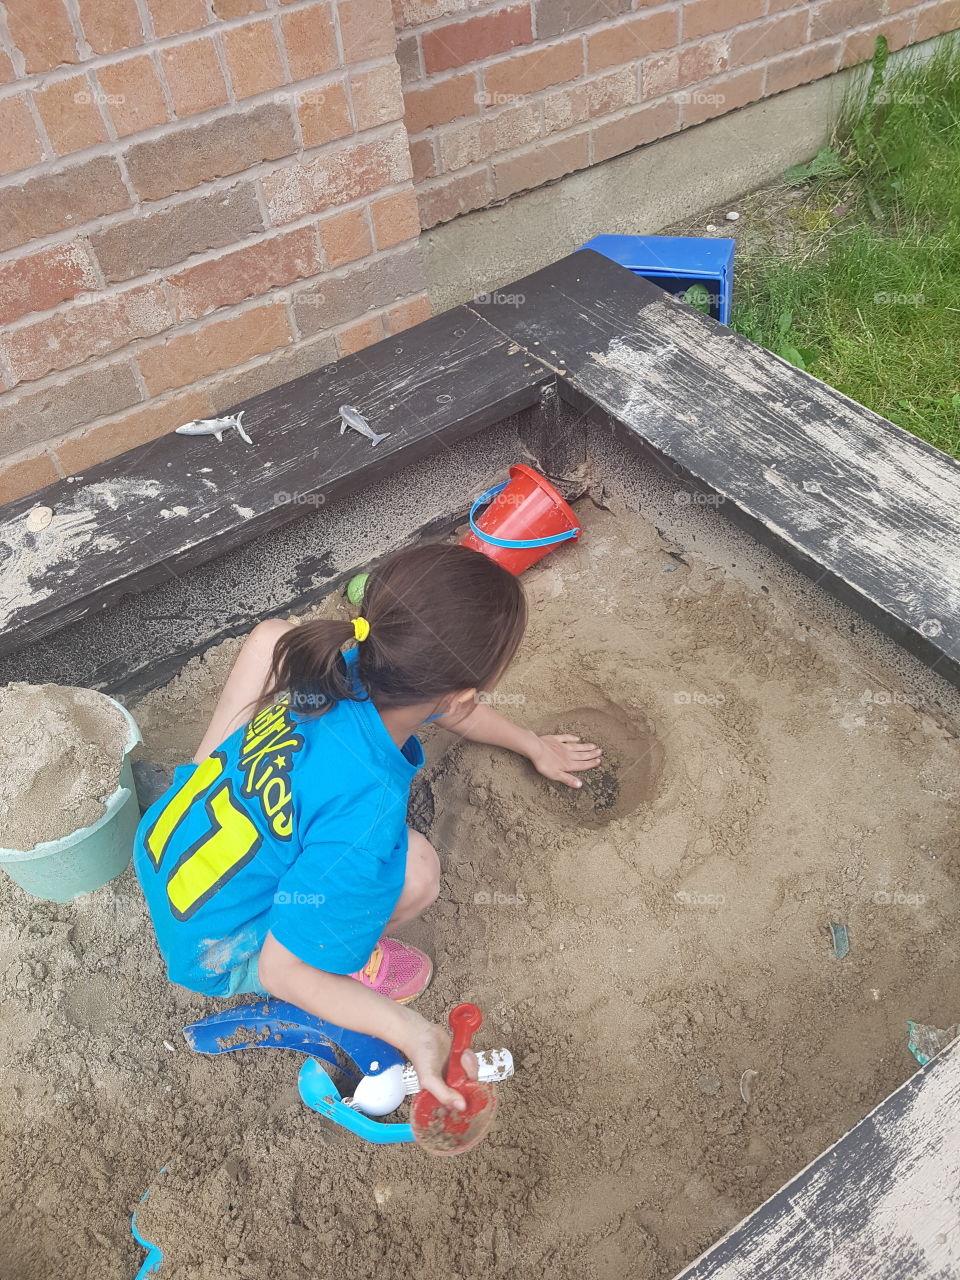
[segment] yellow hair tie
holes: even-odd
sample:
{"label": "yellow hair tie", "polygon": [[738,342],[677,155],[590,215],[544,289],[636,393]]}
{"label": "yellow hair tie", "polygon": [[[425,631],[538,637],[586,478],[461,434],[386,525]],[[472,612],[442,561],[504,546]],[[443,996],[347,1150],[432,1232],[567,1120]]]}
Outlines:
{"label": "yellow hair tie", "polygon": [[357,642],[361,642],[367,639],[370,633],[370,624],[364,617],[358,617],[353,620],[354,635]]}

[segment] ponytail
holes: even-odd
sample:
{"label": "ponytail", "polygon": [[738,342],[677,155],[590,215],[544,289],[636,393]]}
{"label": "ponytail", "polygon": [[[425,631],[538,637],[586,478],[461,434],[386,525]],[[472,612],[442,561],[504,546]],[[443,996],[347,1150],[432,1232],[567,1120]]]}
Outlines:
{"label": "ponytail", "polygon": [[[473,688],[482,691],[492,687],[514,657],[526,624],[526,604],[520,581],[486,555],[460,545],[428,544],[397,551],[371,570],[364,591],[363,620],[319,620],[299,625],[283,635],[276,644],[269,678],[259,706],[265,706],[287,694],[295,710],[323,712],[338,701],[374,699],[379,708],[412,705]],[[341,649],[357,639],[356,682],[346,668]]]}

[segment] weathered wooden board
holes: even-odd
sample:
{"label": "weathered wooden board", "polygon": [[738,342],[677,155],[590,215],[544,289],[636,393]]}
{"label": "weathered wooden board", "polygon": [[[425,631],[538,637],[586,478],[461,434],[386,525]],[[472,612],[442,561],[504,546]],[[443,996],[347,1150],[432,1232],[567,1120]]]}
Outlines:
{"label": "weathered wooden board", "polygon": [[582,251],[508,287],[516,306],[489,301],[471,304],[479,314],[557,369],[560,394],[585,412],[595,405],[699,488],[716,494],[720,510],[748,527],[956,683],[960,674],[960,464],[851,400],[591,251]]}
{"label": "weathered wooden board", "polygon": [[953,1280],[960,1276],[960,1042],[955,1042],[880,1104],[855,1127],[679,1276],[677,1280]]}
{"label": "weathered wooden board", "polygon": [[[244,425],[255,443],[247,447],[232,430],[222,439],[168,435],[5,508],[0,513],[0,653],[9,652],[101,609],[127,591],[138,591],[252,541],[335,496],[350,493],[536,403],[540,387],[554,377],[467,308],[455,309],[343,360],[244,402]],[[339,435],[338,407],[345,402],[356,406],[389,438],[374,448],[353,430]],[[37,534],[26,531],[24,515],[37,502],[54,508],[51,526]]]}

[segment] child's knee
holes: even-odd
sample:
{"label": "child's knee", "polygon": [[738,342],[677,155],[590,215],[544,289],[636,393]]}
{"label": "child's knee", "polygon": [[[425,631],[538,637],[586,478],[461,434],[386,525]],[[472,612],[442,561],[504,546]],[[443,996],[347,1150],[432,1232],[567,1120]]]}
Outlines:
{"label": "child's knee", "polygon": [[271,654],[279,638],[292,628],[295,624],[282,619],[275,618],[261,621],[251,630],[244,643],[244,647],[256,650],[263,650]]}
{"label": "child's knee", "polygon": [[410,830],[408,834],[407,885],[422,905],[421,910],[433,903],[439,895],[441,870],[438,856],[432,844],[420,833]]}

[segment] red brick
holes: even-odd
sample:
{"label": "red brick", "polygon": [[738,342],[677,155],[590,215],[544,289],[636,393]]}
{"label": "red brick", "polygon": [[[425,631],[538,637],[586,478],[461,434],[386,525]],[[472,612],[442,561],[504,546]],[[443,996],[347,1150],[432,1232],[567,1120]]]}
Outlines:
{"label": "red brick", "polygon": [[706,35],[732,30],[736,27],[764,16],[766,9],[766,0],[689,0],[683,5],[682,22],[683,42],[694,40]]}
{"label": "red brick", "polygon": [[213,10],[216,17],[224,20],[246,16],[251,13],[265,10],[267,6],[266,0],[213,0]]}
{"label": "red brick", "polygon": [[357,130],[361,131],[403,118],[405,109],[398,65],[393,62],[351,76],[350,87]]}
{"label": "red brick", "polygon": [[419,38],[415,33],[401,38],[397,42],[396,57],[400,69],[402,82],[406,84],[422,79],[423,75]]}
{"label": "red brick", "polygon": [[534,0],[534,18],[538,41],[542,42],[587,26],[595,26],[602,22],[608,22],[631,10],[631,0],[554,0]]}
{"label": "red brick", "polygon": [[27,74],[47,71],[63,64],[76,63],[79,59],[74,29],[63,0],[42,0],[42,20],[38,21],[41,5],[37,0],[4,0],[11,40],[24,57]]}
{"label": "red brick", "polygon": [[269,238],[225,254],[214,260],[198,264],[170,277],[169,282],[174,299],[177,321],[197,319],[223,306],[230,306],[317,273],[321,268],[315,228],[307,226]]}
{"label": "red brick", "polygon": [[326,264],[330,268],[335,268],[369,255],[372,251],[370,232],[363,209],[352,209],[326,217],[319,225],[319,234]]}
{"label": "red brick", "polygon": [[0,504],[6,504],[31,494],[44,487],[57,481],[60,477],[51,456],[45,452],[29,457],[7,461],[0,461]]}
{"label": "red brick", "polygon": [[[522,96],[579,77],[583,71],[583,55],[582,42],[578,37],[555,44],[538,47],[528,52],[512,54],[506,58],[488,65],[484,70],[484,86],[487,102],[492,98],[494,103],[511,96]],[[617,61],[624,61],[622,55]]]}
{"label": "red brick", "polygon": [[394,303],[400,299],[422,291],[424,287],[424,275],[419,245],[409,245],[392,252],[363,260],[341,272],[326,274],[318,283],[293,291],[292,307],[299,330],[305,337],[332,329]]}
{"label": "red brick", "polygon": [[425,70],[428,75],[492,57],[533,41],[530,6],[525,5],[499,10],[460,22],[450,23],[422,34],[422,50]]}
{"label": "red brick", "polygon": [[94,100],[94,94],[87,77],[78,75],[43,86],[34,92],[34,101],[50,141],[58,155],[65,155],[105,141],[108,135],[104,119]]}
{"label": "red brick", "polygon": [[543,101],[543,121],[545,134],[561,131],[592,118],[616,112],[632,104],[636,97],[636,85],[635,74],[631,68],[624,68],[616,72],[567,87],[547,96]]}
{"label": "red brick", "polygon": [[206,0],[146,0],[152,19],[155,35],[159,38],[182,33],[204,26],[207,20]]}
{"label": "red brick", "polygon": [[203,390],[209,396],[212,413],[219,414],[231,411],[245,400],[312,372],[336,360],[337,356],[336,344],[332,334],[325,332],[317,337],[292,344],[254,362],[244,369],[230,371],[226,377],[215,377],[207,382]]}
{"label": "red brick", "polygon": [[420,187],[417,192],[422,229],[426,230],[472,210],[485,207],[493,199],[488,174],[486,168],[442,178]]}
{"label": "red brick", "polygon": [[836,71],[839,65],[842,48],[840,40],[796,52],[768,63],[765,92],[767,96],[819,79]]}
{"label": "red brick", "polygon": [[55,173],[38,175],[20,185],[5,187],[0,205],[0,251],[23,244],[34,238],[75,227],[93,219],[128,208],[130,199],[116,162],[112,157],[102,156],[64,168]]}
{"label": "red brick", "polygon": [[520,191],[534,188],[586,166],[589,162],[589,130],[584,130],[579,133],[560,136],[546,146],[534,147],[494,162],[494,193],[496,198],[501,199]]}
{"label": "red brick", "polygon": [[309,149],[346,136],[353,132],[346,91],[342,82],[337,81],[320,89],[300,91],[296,93],[297,106],[304,146]]}
{"label": "red brick", "polygon": [[678,100],[682,103],[682,122],[684,127],[689,127],[739,108],[762,97],[764,90],[764,68],[755,67],[732,74],[677,95]]}
{"label": "red brick", "polygon": [[130,360],[120,360],[112,364],[91,369],[80,369],[73,374],[37,388],[21,388],[0,398],[0,438],[6,451],[12,453],[31,448],[43,441],[62,435],[99,417],[118,412],[142,400]]}
{"label": "red brick", "polygon": [[170,317],[162,288],[158,285],[143,285],[117,294],[99,297],[53,314],[34,323],[9,331],[0,338],[0,346],[16,379],[20,381],[37,379],[52,371],[68,369],[88,359],[114,351],[135,339],[156,335],[169,325]]}
{"label": "red brick", "polygon": [[6,52],[0,49],[0,83],[13,83],[17,78],[16,72],[10,58]]}
{"label": "red brick", "polygon": [[236,97],[240,99],[269,91],[285,83],[286,79],[272,21],[265,19],[226,29],[221,36],[226,63]]}
{"label": "red brick", "polygon": [[49,247],[31,255],[0,263],[0,324],[8,324],[29,314],[47,310],[74,297],[80,292],[97,288],[98,278],[92,255],[86,242],[79,240]]}
{"label": "red brick", "polygon": [[384,336],[383,318],[379,312],[355,322],[336,333],[338,353],[341,358],[353,354],[381,340]]}
{"label": "red brick", "polygon": [[671,10],[647,14],[639,14],[610,24],[588,37],[588,65],[590,71],[621,65],[652,53],[674,48],[678,42],[678,25],[676,11]]}
{"label": "red brick", "polygon": [[427,178],[435,176],[438,171],[434,137],[411,141],[409,146],[411,160],[413,183],[417,184]]}
{"label": "red brick", "polygon": [[831,36],[844,35],[852,28],[879,20],[884,16],[884,0],[823,0],[813,6],[810,21],[810,41],[818,41]]}
{"label": "red brick", "polygon": [[280,14],[280,24],[293,80],[298,81],[320,75],[339,67],[339,58],[331,10],[329,4],[318,4],[307,8]]}
{"label": "red brick", "polygon": [[415,192],[411,189],[393,194],[373,202],[371,209],[377,248],[381,250],[392,247],[405,241],[416,238],[420,232],[419,212]]}
{"label": "red brick", "polygon": [[4,140],[0,150],[0,174],[12,173],[30,167],[42,159],[43,152],[33,119],[24,95],[0,99],[0,136]]}
{"label": "red brick", "polygon": [[188,191],[215,178],[229,176],[265,161],[277,160],[292,153],[296,145],[291,112],[285,103],[268,102],[246,111],[237,109],[212,121],[165,131],[159,137],[134,145],[126,152],[125,159],[136,192],[142,200],[157,200],[179,191]]}
{"label": "red brick", "polygon": [[598,123],[593,130],[593,162],[597,163],[629,151],[675,132],[679,126],[679,109],[676,103],[670,101],[640,106],[626,116]]}
{"label": "red brick", "polygon": [[393,15],[390,0],[339,0],[338,7],[341,37],[346,64],[356,63],[393,53],[395,48],[395,35]]}
{"label": "red brick", "polygon": [[132,410],[117,420],[100,423],[56,442],[55,454],[65,475],[74,475],[140,445],[148,443],[192,420],[209,416],[212,411],[206,391],[191,390]]}
{"label": "red brick", "polygon": [[917,14],[913,38],[917,43],[956,29],[960,26],[960,4],[955,0],[942,0],[942,2],[920,10]]}
{"label": "red brick", "polygon": [[84,36],[95,54],[108,54],[121,49],[141,46],[144,41],[136,0],[77,0],[80,20]]}
{"label": "red brick", "polygon": [[169,116],[159,76],[153,61],[148,55],[138,55],[100,69],[97,74],[101,90],[107,95],[105,104],[119,136],[124,137],[153,127],[168,120]]}
{"label": "red brick", "polygon": [[783,53],[794,51],[804,44],[809,17],[805,11],[784,14],[768,21],[733,33],[730,38],[730,51],[729,64],[731,68],[753,65]]}
{"label": "red brick", "polygon": [[410,162],[405,132],[398,126],[392,133],[366,142],[355,142],[328,150],[306,164],[290,166],[264,178],[262,184],[272,222],[278,225],[376,193],[385,187],[407,181],[410,176]]}
{"label": "red brick", "polygon": [[257,356],[267,354],[288,344],[292,339],[285,303],[272,301],[266,305],[253,307],[235,316],[208,323],[192,333],[173,335],[165,342],[142,350],[136,358],[149,395],[153,397],[169,390],[189,385],[218,371],[244,364]]}
{"label": "red brick", "polygon": [[426,87],[409,89],[404,92],[406,127],[410,134],[416,134],[430,127],[478,113],[480,97],[476,75],[471,73],[447,78]]}
{"label": "red brick", "polygon": [[495,111],[485,112],[479,120],[471,120],[442,130],[439,136],[439,145],[443,171],[454,171],[529,143],[540,134],[540,106],[538,102],[529,102]]}
{"label": "red brick", "polygon": [[247,180],[215,193],[206,192],[191,199],[181,200],[144,215],[119,219],[91,235],[91,244],[105,279],[110,283],[132,279],[158,269],[175,267],[193,254],[230,247],[265,229],[255,182]]}
{"label": "red brick", "polygon": [[162,70],[169,90],[175,113],[180,118],[226,104],[228,96],[213,40],[208,37],[161,49],[160,55]]}
{"label": "red brick", "polygon": [[390,335],[396,335],[430,318],[432,314],[432,308],[427,294],[421,294],[416,297],[404,300],[387,309],[386,316],[387,327]]}
{"label": "red brick", "polygon": [[678,52],[672,52],[648,59],[642,63],[641,72],[642,95],[644,99],[656,98],[713,77],[727,70],[728,62],[728,40],[715,38],[701,41]]}
{"label": "red brick", "polygon": [[847,35],[844,43],[842,65],[845,68],[868,61],[872,58],[877,36],[882,34],[886,37],[890,50],[899,50],[913,42],[915,15],[907,14],[897,18],[888,18],[872,27]]}

